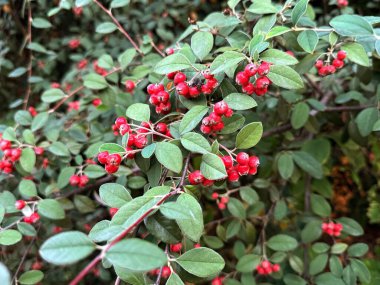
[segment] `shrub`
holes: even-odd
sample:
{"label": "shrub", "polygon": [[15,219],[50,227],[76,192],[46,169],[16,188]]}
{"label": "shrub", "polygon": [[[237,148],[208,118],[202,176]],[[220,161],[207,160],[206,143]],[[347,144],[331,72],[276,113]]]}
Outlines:
{"label": "shrub", "polygon": [[[0,266],[2,284],[68,283],[72,284],[109,282],[133,284],[227,284],[346,285],[371,283],[370,273],[362,259],[368,250],[368,245],[355,239],[363,234],[364,217],[358,223],[352,216],[358,217],[335,187],[341,167],[356,166],[355,172],[346,171],[347,184],[362,191],[371,188],[358,174],[364,168],[372,170],[364,176],[371,181],[376,181],[375,167],[379,150],[377,133],[380,129],[378,108],[379,80],[370,76],[380,54],[380,37],[377,17],[365,17],[354,14],[347,1],[331,2],[329,14],[322,15],[320,8],[314,10],[307,0],[291,1],[280,4],[269,1],[230,1],[223,12],[210,11],[209,7],[201,4],[199,19],[191,15],[187,29],[179,16],[181,8],[189,10],[188,1],[155,1],[147,6],[146,1],[61,0],[59,4],[25,1],[25,45],[27,63],[15,67],[10,59],[2,61],[5,68],[12,68],[8,76],[26,84],[24,97],[13,103],[15,125],[2,127],[1,142],[0,244],[4,246],[5,265]],[[376,221],[376,209],[371,208],[369,219]],[[11,2],[2,8],[12,14]]]}

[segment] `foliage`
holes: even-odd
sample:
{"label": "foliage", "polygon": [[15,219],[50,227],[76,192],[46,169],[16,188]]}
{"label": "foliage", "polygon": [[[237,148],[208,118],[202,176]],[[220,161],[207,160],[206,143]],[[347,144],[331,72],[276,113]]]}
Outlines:
{"label": "foliage", "polygon": [[[180,12],[189,8],[188,1],[62,0],[58,3],[26,1],[17,14],[14,1],[1,3],[4,13],[10,15],[25,37],[26,64],[18,59],[13,49],[0,53],[0,65],[9,78],[1,81],[22,82],[26,88],[22,97],[12,103],[14,123],[1,125],[0,200],[0,243],[4,248],[4,259],[0,266],[2,285],[14,282],[22,284],[78,283],[84,280],[89,284],[119,282],[130,284],[239,284],[333,285],[374,284],[366,264],[375,265],[362,259],[370,249],[365,240],[358,239],[364,234],[363,224],[379,222],[378,174],[380,149],[378,144],[380,84],[377,76],[380,52],[379,17],[361,16],[341,1],[331,2],[324,14],[305,0],[281,2],[232,0],[208,6],[200,5],[198,19],[192,11],[188,27]],[[364,199],[353,199],[354,195],[368,199],[367,219],[363,214],[367,205]]]}

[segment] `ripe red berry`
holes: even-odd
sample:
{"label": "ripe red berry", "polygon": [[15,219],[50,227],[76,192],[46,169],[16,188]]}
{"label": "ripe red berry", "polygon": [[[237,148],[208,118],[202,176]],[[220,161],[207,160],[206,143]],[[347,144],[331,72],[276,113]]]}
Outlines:
{"label": "ripe red berry", "polygon": [[238,165],[236,168],[236,169],[240,176],[243,176],[248,174],[250,169],[251,168],[247,165]]}
{"label": "ripe red berry", "polygon": [[247,85],[249,82],[249,77],[243,72],[238,72],[235,79],[236,83],[243,86]]}
{"label": "ripe red berry", "polygon": [[32,117],[34,117],[38,114],[35,108],[33,107],[29,107],[28,110]]}
{"label": "ripe red berry", "polygon": [[200,243],[196,243],[196,245],[195,243],[193,247],[196,248],[200,248],[201,246],[201,244]]}
{"label": "ripe red berry", "polygon": [[261,76],[268,74],[270,69],[270,64],[267,62],[262,62],[258,68],[257,73]]}
{"label": "ripe red berry", "polygon": [[239,154],[238,152],[236,159],[238,164],[243,165],[248,165],[250,156],[245,152],[240,152]]}
{"label": "ripe red berry", "polygon": [[239,173],[235,170],[231,170],[227,172],[228,176],[228,181],[232,182],[236,182],[238,181],[240,177]]}
{"label": "ripe red berry", "polygon": [[129,92],[129,93],[134,91],[135,87],[135,83],[133,81],[129,80],[128,79],[125,83],[125,87],[127,92]]}
{"label": "ripe red berry", "polygon": [[234,113],[232,109],[230,108],[229,108],[224,115],[226,115],[224,116],[228,118],[232,117],[233,113]]}
{"label": "ripe red berry", "polygon": [[212,130],[211,127],[202,124],[200,128],[201,132],[205,134],[210,134]]}
{"label": "ripe red berry", "polygon": [[102,151],[104,152],[100,152],[97,157],[99,162],[99,163],[104,164],[108,163],[107,162],[107,159],[109,154],[108,151]]}
{"label": "ripe red berry", "polygon": [[252,167],[256,167],[260,164],[259,159],[257,156],[253,156],[249,157],[249,166]]}
{"label": "ripe red berry", "polygon": [[124,136],[124,135],[130,131],[131,129],[129,125],[130,124],[122,124],[119,128],[120,135]]}
{"label": "ripe red berry", "polygon": [[15,203],[15,205],[16,209],[21,210],[26,206],[26,202],[23,200],[17,200]]}
{"label": "ripe red berry", "polygon": [[219,209],[222,210],[226,209],[226,204],[220,202],[217,204]]}
{"label": "ripe red berry", "polygon": [[187,78],[185,74],[181,72],[179,72],[174,76],[174,80],[173,80],[175,85],[179,84],[178,83],[186,81]]}
{"label": "ripe red berry", "polygon": [[173,72],[171,72],[167,74],[167,78],[171,80],[173,80],[175,75],[177,74],[177,71]]}
{"label": "ripe red berry", "polygon": [[42,147],[34,147],[34,151],[36,155],[42,155],[44,152],[44,148]]}
{"label": "ripe red berry", "polygon": [[342,60],[344,60],[346,58],[347,54],[344,50],[341,50],[337,52],[337,59]]}
{"label": "ripe red berry", "polygon": [[258,78],[255,83],[256,84],[256,88],[260,89],[268,87],[270,84],[270,80],[265,76]]}
{"label": "ripe red berry", "polygon": [[189,87],[186,82],[181,82],[177,84],[176,89],[176,90],[178,94],[186,97],[189,93]]}
{"label": "ripe red berry", "polygon": [[174,53],[174,49],[172,48],[167,48],[165,52],[166,52],[167,55],[172,55]]}
{"label": "ripe red berry", "polygon": [[6,140],[1,140],[0,143],[0,149],[3,151],[7,149],[10,149],[11,147],[12,146],[10,141]]}
{"label": "ripe red berry", "polygon": [[175,244],[171,244],[170,247],[170,251],[173,252],[180,252],[182,248],[182,243],[179,243]]}
{"label": "ripe red berry", "polygon": [[206,179],[206,177],[202,183],[203,186],[205,187],[209,187],[213,185],[214,183],[214,181],[212,180]]}
{"label": "ripe red berry", "polygon": [[191,87],[189,87],[189,95],[191,98],[195,98],[199,96],[201,92],[200,91],[198,88],[199,87],[193,86]]}
{"label": "ripe red berry", "polygon": [[257,72],[258,70],[258,66],[255,64],[251,63],[247,65],[246,65],[244,70],[244,74],[249,77],[250,77],[254,76]]}
{"label": "ripe red berry", "polygon": [[222,198],[221,196],[220,202],[224,204],[227,204],[229,201],[229,197],[225,196],[223,196]]}
{"label": "ripe red berry", "polygon": [[220,122],[222,121],[221,116],[220,116],[214,112],[211,112],[209,116],[208,117],[211,125],[215,125]]}
{"label": "ripe red berry", "polygon": [[338,59],[334,59],[332,63],[333,66],[337,69],[339,69],[343,67],[344,66],[344,62],[343,61]]}
{"label": "ripe red berry", "polygon": [[227,103],[223,101],[219,101],[221,102],[217,102],[214,106],[214,111],[217,115],[221,116],[225,114],[228,111],[229,107]]}
{"label": "ripe red berry", "polygon": [[92,101],[92,105],[96,107],[100,106],[102,104],[102,100],[99,98],[97,98]]}
{"label": "ripe red berry", "polygon": [[228,156],[223,156],[222,158],[223,164],[224,164],[226,169],[228,169],[232,167],[233,167],[233,160],[231,156],[227,155]]}
{"label": "ripe red berry", "polygon": [[165,280],[166,279],[171,275],[171,268],[168,266],[164,266],[162,270],[162,276]]}
{"label": "ripe red berry", "polygon": [[28,218],[30,219],[30,223],[35,223],[40,219],[40,215],[38,213],[34,213]]}
{"label": "ripe red berry", "polygon": [[157,96],[158,103],[159,102],[165,103],[169,101],[170,96],[168,92],[164,91],[159,91],[156,96]]}
{"label": "ripe red berry", "polygon": [[109,211],[110,216],[112,217],[118,212],[118,208],[110,208]]}
{"label": "ripe red berry", "polygon": [[120,128],[121,125],[126,124],[127,124],[127,119],[124,117],[118,117],[115,121],[115,126],[116,124],[117,128]]}
{"label": "ripe red berry", "polygon": [[80,177],[77,175],[72,175],[69,180],[70,185],[75,186],[79,184],[80,182]]}
{"label": "ripe red berry", "polygon": [[213,279],[211,283],[211,285],[223,285],[223,279],[219,277],[217,277]]}
{"label": "ripe red berry", "polygon": [[110,165],[119,166],[121,162],[122,159],[121,158],[120,154],[116,153],[112,154],[109,154],[106,159],[106,164]]}
{"label": "ripe red berry", "polygon": [[110,174],[112,174],[118,171],[119,167],[120,166],[116,165],[107,164],[105,167],[105,171]]}
{"label": "ripe red berry", "polygon": [[167,125],[166,123],[159,123],[155,126],[155,130],[160,133],[164,134],[168,130]]}
{"label": "ripe red berry", "polygon": [[255,91],[255,86],[251,83],[249,81],[249,83],[244,86],[243,86],[242,90],[243,92],[249,94],[247,95],[252,95]]}
{"label": "ripe red berry", "polygon": [[272,271],[275,272],[279,272],[280,270],[280,265],[278,264],[274,264],[272,267]]}
{"label": "ripe red berry", "polygon": [[323,61],[321,60],[317,60],[315,63],[315,67],[318,69],[320,69],[323,65]]}
{"label": "ripe red berry", "polygon": [[89,181],[89,179],[87,175],[82,175],[80,176],[79,177],[79,181],[78,186],[80,187],[84,187]]}
{"label": "ripe red berry", "polygon": [[202,183],[205,179],[201,172],[199,171],[201,170],[197,170],[189,174],[188,178],[190,183],[190,184],[195,185]]}
{"label": "ripe red berry", "polygon": [[134,143],[135,147],[140,149],[144,148],[147,144],[148,142],[147,138],[143,135],[139,135],[141,136],[136,136]]}
{"label": "ripe red berry", "polygon": [[214,198],[214,200],[218,199],[219,195],[217,192],[213,192],[211,196],[213,200]]}

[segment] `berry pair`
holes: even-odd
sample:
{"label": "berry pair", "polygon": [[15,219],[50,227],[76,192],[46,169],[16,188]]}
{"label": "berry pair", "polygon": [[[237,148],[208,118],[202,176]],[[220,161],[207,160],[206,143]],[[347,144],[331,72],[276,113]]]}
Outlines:
{"label": "berry pair", "polygon": [[97,60],[93,62],[93,68],[96,73],[103,76],[107,75],[108,72],[106,72],[108,71],[98,65],[98,61]]}
{"label": "berry pair", "polygon": [[31,107],[28,108],[28,111],[32,117],[38,116],[36,115],[38,114],[35,108],[31,106]]}
{"label": "berry pair", "polygon": [[328,223],[322,223],[322,231],[331,236],[333,236],[337,237],[341,235],[341,231],[343,230],[343,225],[339,223],[330,222]]}
{"label": "berry pair", "polygon": [[3,159],[5,159],[9,160],[14,163],[15,162],[16,162],[20,159],[22,152],[23,151],[19,148],[9,148],[4,150],[4,155]]}
{"label": "berry pair", "polygon": [[150,96],[149,101],[150,103],[156,107],[155,109],[157,114],[164,114],[162,115],[168,114],[171,110],[170,96],[168,92],[165,89],[163,84],[149,84],[147,87],[147,91]]}
{"label": "berry pair", "polygon": [[[170,267],[168,266],[164,266],[162,269],[162,278],[167,279],[171,275],[172,271]],[[151,270],[149,273],[154,276],[155,276],[159,275],[160,271],[160,270],[158,267],[157,269]]]}
{"label": "berry pair", "polygon": [[321,60],[317,60],[315,64],[315,67],[317,68],[319,76],[326,76],[335,73],[337,69],[341,69],[344,65],[344,60],[346,57],[346,52],[342,50],[337,53],[337,54],[331,65],[328,61],[325,65],[324,62]]}
{"label": "berry pair", "polygon": [[196,98],[202,93],[206,95],[213,93],[218,84],[217,78],[216,80],[213,75],[207,72],[203,73],[204,80],[196,77],[191,80],[187,82],[186,81],[187,78],[185,74],[181,72],[172,72],[167,75],[168,79],[173,79],[174,84],[176,88],[177,93],[182,96],[189,99]]}
{"label": "berry pair", "polygon": [[105,169],[107,173],[111,174],[117,172],[122,161],[121,155],[117,153],[111,154],[110,155],[108,151],[103,151],[105,152],[100,152],[98,155],[98,160],[101,164],[105,165]]}
{"label": "berry pair", "polygon": [[[236,83],[242,86],[242,91],[249,95],[255,94],[258,96],[262,96],[267,93],[269,85],[272,84],[268,77],[266,77],[270,70],[270,64],[266,62],[262,62],[262,63],[258,65],[254,63],[251,63],[245,66],[244,71],[238,72],[235,78]],[[254,78],[254,83],[251,82],[251,78]]]}
{"label": "berry pair", "polygon": [[80,102],[78,101],[71,101],[73,102],[69,102],[68,105],[68,112],[73,111],[73,110],[78,111],[80,108]]}
{"label": "berry pair", "polygon": [[211,112],[209,116],[205,117],[202,121],[202,124],[200,128],[201,132],[205,134],[208,134],[220,131],[224,128],[224,123],[222,120],[222,116],[229,117],[233,116],[233,111],[229,108],[228,104],[223,101],[218,102],[214,106],[213,112]]}
{"label": "berry pair", "polygon": [[188,179],[191,185],[197,185],[201,184],[206,187],[208,186],[212,186],[214,182],[213,180],[206,179],[203,175],[200,170],[195,170],[197,171],[194,171],[188,175]]}
{"label": "berry pair", "polygon": [[246,153],[245,152],[241,152],[237,154],[236,159],[237,164],[235,166],[233,160],[231,156],[227,155],[222,157],[223,162],[226,168],[228,177],[228,181],[232,182],[236,182],[239,180],[240,176],[250,175],[254,175],[257,173],[257,169],[259,165],[259,158],[256,156],[250,156]]}
{"label": "berry pair", "polygon": [[280,269],[281,269],[279,264],[273,264],[269,261],[268,260],[264,260],[256,267],[257,273],[260,275],[269,275],[272,273],[280,271]]}
{"label": "berry pair", "polygon": [[89,179],[87,175],[77,175],[75,174],[71,176],[69,180],[70,185],[75,186],[84,187],[89,181]]}

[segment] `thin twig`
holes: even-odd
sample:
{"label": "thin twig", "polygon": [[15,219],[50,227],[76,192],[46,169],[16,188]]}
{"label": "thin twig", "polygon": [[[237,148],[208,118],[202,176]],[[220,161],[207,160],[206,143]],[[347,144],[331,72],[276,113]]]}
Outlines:
{"label": "thin twig", "polygon": [[[29,81],[32,76],[32,63],[33,55],[31,50],[29,48],[29,57],[27,71],[28,69],[27,78],[27,88],[25,96],[23,103],[23,110],[26,110],[27,108],[31,92],[31,85]],[[31,1],[28,1],[28,15],[27,42],[30,44],[32,41],[32,16]]]}
{"label": "thin twig", "polygon": [[111,11],[106,8],[97,0],[92,0],[112,19],[112,20],[118,28],[118,29],[129,41],[135,49],[140,55],[143,55],[143,53],[140,49],[136,43],[126,31],[122,26],[118,20],[114,17]]}

